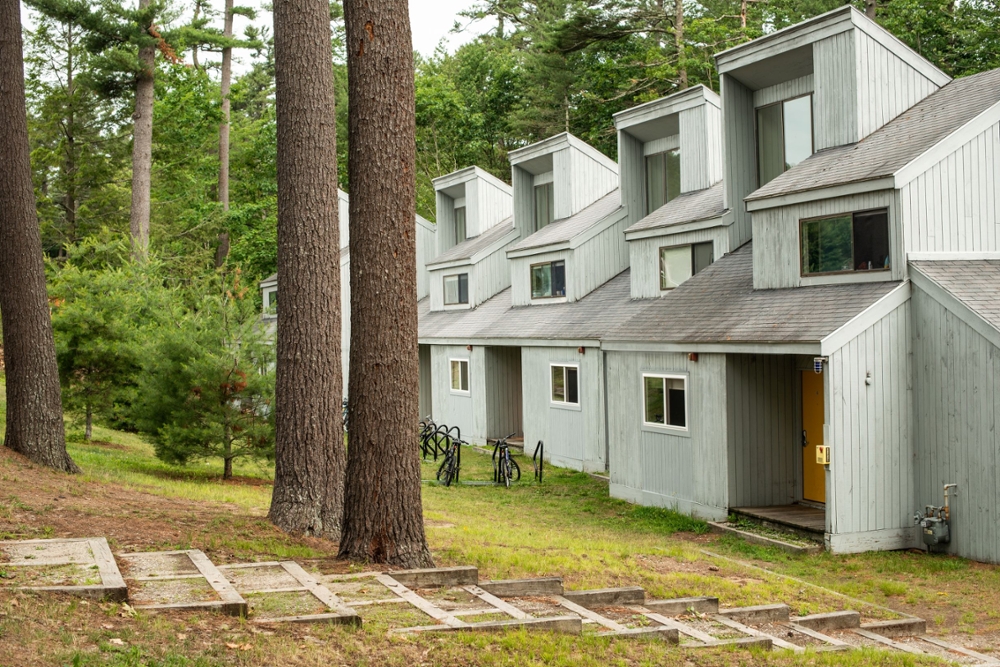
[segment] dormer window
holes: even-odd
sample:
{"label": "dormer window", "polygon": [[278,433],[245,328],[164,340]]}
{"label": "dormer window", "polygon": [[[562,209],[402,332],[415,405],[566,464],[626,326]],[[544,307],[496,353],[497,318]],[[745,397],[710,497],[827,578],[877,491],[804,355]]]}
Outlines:
{"label": "dormer window", "polygon": [[679,149],[672,150],[650,155],[645,158],[646,170],[647,214],[651,213],[669,202],[680,194],[680,154]]}
{"label": "dormer window", "polygon": [[468,274],[464,273],[444,277],[443,281],[444,289],[444,305],[457,305],[469,303],[468,279]]}
{"label": "dormer window", "polygon": [[454,208],[456,240],[456,244],[461,243],[467,239],[466,208],[463,206]]}
{"label": "dormer window", "polygon": [[802,276],[884,270],[890,269],[888,211],[879,210],[844,215],[801,220]]}
{"label": "dormer window", "polygon": [[696,244],[664,247],[660,247],[660,289],[664,291],[674,289],[713,263],[714,259],[714,249],[712,241]]}
{"label": "dormer window", "polygon": [[534,213],[535,231],[538,231],[554,221],[554,184],[551,182],[545,184],[534,186]]}
{"label": "dormer window", "polygon": [[812,107],[812,95],[807,95],[757,108],[758,187],[761,187],[810,156],[813,152]]}
{"label": "dormer window", "polygon": [[565,261],[548,262],[531,266],[531,293],[532,299],[566,297]]}

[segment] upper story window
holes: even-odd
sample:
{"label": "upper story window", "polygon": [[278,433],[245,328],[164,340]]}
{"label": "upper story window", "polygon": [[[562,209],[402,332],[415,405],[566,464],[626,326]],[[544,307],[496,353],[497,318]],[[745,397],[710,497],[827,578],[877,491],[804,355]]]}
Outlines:
{"label": "upper story window", "polygon": [[538,231],[554,221],[554,184],[550,182],[545,184],[534,187],[534,211],[535,231]]}
{"label": "upper story window", "polygon": [[682,375],[643,374],[644,425],[664,427],[687,430],[687,422],[686,377]]}
{"label": "upper story window", "polygon": [[456,239],[456,244],[461,243],[467,239],[466,208],[463,206],[454,208]]}
{"label": "upper story window", "polygon": [[812,105],[812,95],[800,97],[758,108],[756,112],[757,116],[758,183],[761,187],[813,154]]}
{"label": "upper story window", "polygon": [[680,156],[679,149],[674,149],[645,157],[646,171],[647,213],[651,213],[676,197],[680,194]]}
{"label": "upper story window", "polygon": [[464,273],[444,277],[443,281],[444,285],[444,304],[448,305],[469,304],[468,278],[468,274]]}
{"label": "upper story window", "polygon": [[469,383],[469,360],[465,359],[450,359],[451,393],[470,394]]}
{"label": "upper story window", "polygon": [[666,247],[660,247],[660,290],[672,290],[714,262],[713,242]]}
{"label": "upper story window", "polygon": [[804,220],[801,220],[802,276],[863,271],[890,270],[888,211],[879,210]]}
{"label": "upper story window", "polygon": [[555,404],[579,406],[579,387],[578,383],[579,367],[575,365],[562,365],[552,364],[551,369],[551,402]]}
{"label": "upper story window", "polygon": [[560,260],[539,264],[531,265],[531,293],[532,299],[543,298],[566,297],[565,261]]}
{"label": "upper story window", "polygon": [[270,317],[272,318],[277,316],[277,306],[278,294],[277,289],[273,289],[269,290],[265,290],[262,295],[263,303],[263,313],[265,317]]}

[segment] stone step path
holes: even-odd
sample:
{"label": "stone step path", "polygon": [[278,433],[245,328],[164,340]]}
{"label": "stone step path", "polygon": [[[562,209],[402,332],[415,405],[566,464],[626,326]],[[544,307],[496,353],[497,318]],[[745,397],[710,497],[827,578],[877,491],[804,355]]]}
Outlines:
{"label": "stone step path", "polygon": [[115,560],[104,538],[0,542],[0,566],[9,578],[0,579],[0,587],[48,591],[131,602],[137,610],[210,610],[248,618],[255,623],[330,623],[357,626],[372,622],[394,633],[415,633],[464,631],[497,632],[514,628],[596,636],[653,637],[691,649],[722,646],[753,647],[802,653],[806,651],[851,651],[867,647],[935,657],[970,667],[1000,667],[1000,656],[986,655],[926,634],[926,622],[912,617],[864,623],[860,613],[850,610],[796,617],[785,604],[722,609],[716,597],[695,597],[650,601],[641,587],[577,591],[566,591],[560,577],[480,582],[477,567],[457,567],[389,572],[377,571],[329,575],[313,574],[292,561],[216,565],[199,550],[119,554]]}

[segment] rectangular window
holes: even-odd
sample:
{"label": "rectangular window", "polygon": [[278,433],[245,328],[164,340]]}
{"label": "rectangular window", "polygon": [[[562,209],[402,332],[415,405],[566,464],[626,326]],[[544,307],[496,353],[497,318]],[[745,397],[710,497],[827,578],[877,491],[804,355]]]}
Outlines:
{"label": "rectangular window", "polygon": [[713,242],[706,242],[697,244],[666,247],[660,247],[660,290],[670,290],[675,288],[710,265],[714,262]]}
{"label": "rectangular window", "polygon": [[800,97],[756,109],[758,164],[758,185],[761,187],[813,154],[812,105],[811,94]]}
{"label": "rectangular window", "polygon": [[646,157],[647,213],[651,213],[670,201],[680,194],[680,161],[679,148]]}
{"label": "rectangular window", "polygon": [[714,244],[711,242],[692,244],[692,273],[696,274],[708,267],[714,262]]}
{"label": "rectangular window", "polygon": [[860,271],[890,270],[888,212],[881,210],[806,220],[801,221],[802,267],[802,276]]}
{"label": "rectangular window", "polygon": [[456,243],[457,244],[461,243],[467,239],[466,211],[466,207],[459,207],[454,209],[455,217]]}
{"label": "rectangular window", "polygon": [[644,410],[644,425],[673,427],[687,430],[686,378],[682,376],[643,374]]}
{"label": "rectangular window", "polygon": [[272,290],[268,290],[263,292],[264,312],[265,317],[276,317],[277,315],[278,294],[276,289]]}
{"label": "rectangular window", "polygon": [[450,359],[451,385],[451,390],[455,393],[469,393],[469,361],[464,359]]}
{"label": "rectangular window", "polygon": [[548,183],[534,187],[534,207],[535,231],[538,231],[554,221],[554,183]]}
{"label": "rectangular window", "polygon": [[531,294],[533,299],[539,298],[566,297],[565,262],[561,260],[531,266]]}
{"label": "rectangular window", "polygon": [[468,273],[449,276],[444,277],[444,305],[469,304],[468,281]]}
{"label": "rectangular window", "polygon": [[578,366],[562,365],[551,365],[551,401],[554,403],[575,405],[579,405]]}

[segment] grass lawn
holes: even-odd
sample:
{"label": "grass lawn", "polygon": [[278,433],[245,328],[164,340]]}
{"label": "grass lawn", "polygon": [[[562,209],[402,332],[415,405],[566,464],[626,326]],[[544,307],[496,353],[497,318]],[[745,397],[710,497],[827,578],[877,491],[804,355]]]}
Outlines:
{"label": "grass lawn", "polygon": [[[1000,569],[954,558],[908,553],[797,557],[706,533],[706,525],[668,510],[638,507],[609,498],[606,483],[581,473],[548,467],[542,486],[530,479],[531,461],[522,458],[523,480],[512,489],[466,484],[446,488],[433,483],[435,464],[423,464],[425,525],[437,565],[477,565],[483,579],[559,575],[570,589],[640,585],[653,597],[716,595],[725,606],[786,602],[799,614],[853,608],[872,619],[892,616],[883,606],[924,616],[932,632],[952,636],[983,651],[1000,637]],[[651,640],[619,640],[512,633],[504,636],[461,634],[404,638],[386,635],[383,623],[373,622],[358,632],[307,626],[261,630],[239,620],[203,614],[122,615],[117,605],[11,593],[0,588],[0,665],[446,665],[663,665],[827,664],[910,665],[920,662],[913,656],[880,652],[786,654],[727,651],[682,651]],[[251,462],[236,466],[237,479],[223,484],[220,461],[178,468],[156,461],[151,446],[134,435],[97,428],[94,443],[70,442],[70,453],[85,472],[76,478],[41,469],[6,451],[0,451],[0,539],[105,535],[116,552],[199,547],[218,563],[294,559],[307,567],[333,573],[364,566],[336,561],[336,546],[321,540],[286,536],[266,522],[272,469]],[[488,481],[492,473],[489,457],[467,450],[463,455],[462,481]],[[860,601],[848,602],[835,593],[850,595]]]}

